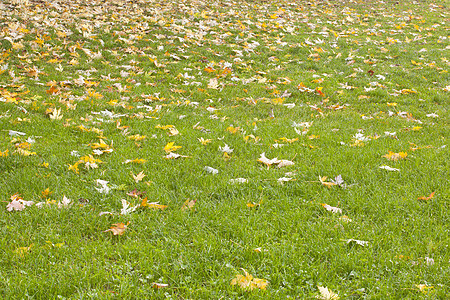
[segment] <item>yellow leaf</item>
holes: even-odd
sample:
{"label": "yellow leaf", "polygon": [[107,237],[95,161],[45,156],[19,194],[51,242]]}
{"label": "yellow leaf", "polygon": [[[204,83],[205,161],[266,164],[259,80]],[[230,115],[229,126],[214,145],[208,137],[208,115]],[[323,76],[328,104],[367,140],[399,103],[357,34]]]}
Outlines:
{"label": "yellow leaf", "polygon": [[105,140],[100,139],[99,143],[93,143],[89,145],[93,148],[91,149],[99,149],[97,148],[106,149],[110,149],[111,147],[107,144],[103,141]]}
{"label": "yellow leaf", "polygon": [[23,156],[31,156],[36,155],[36,152],[32,152],[21,148],[18,148],[15,152]]}
{"label": "yellow leaf", "polygon": [[165,210],[163,209],[167,208],[167,205],[162,205],[157,202],[154,202],[148,203],[148,201],[147,197],[143,199],[140,205],[140,207],[146,207],[156,209]]}
{"label": "yellow leaf", "polygon": [[417,92],[410,89],[402,89],[400,92],[403,94],[417,94]]}
{"label": "yellow leaf", "polygon": [[26,253],[27,254],[28,254],[34,244],[34,243],[29,246],[27,247],[19,247],[14,250],[15,253],[20,257],[24,257]]}
{"label": "yellow leaf", "polygon": [[202,137],[200,138],[198,138],[198,140],[201,144],[206,146],[206,145],[212,141],[211,139],[206,139],[206,140]]}
{"label": "yellow leaf", "polygon": [[264,279],[255,278],[245,270],[241,269],[244,271],[244,275],[239,274],[233,279],[232,280],[230,284],[233,285],[237,285],[241,288],[245,290],[247,290],[260,289],[265,290],[268,284],[268,281]]}
{"label": "yellow leaf", "polygon": [[431,286],[427,286],[426,284],[420,284],[418,285],[414,285],[417,287],[418,291],[419,291],[425,294],[427,293],[429,289],[433,289],[435,287]]}
{"label": "yellow leaf", "polygon": [[145,134],[144,136],[139,135],[141,134],[138,134],[134,135],[128,136],[128,139],[136,141],[140,141],[146,138]]}
{"label": "yellow leaf", "polygon": [[49,198],[47,197],[53,193],[53,192],[50,191],[49,188],[46,188],[45,190],[40,193],[42,193],[42,197],[45,198]]}
{"label": "yellow leaf", "polygon": [[80,162],[80,161],[76,162],[74,165],[70,165],[69,163],[69,170],[70,170],[76,173],[77,174],[79,174],[78,164],[79,166]]}
{"label": "yellow leaf", "polygon": [[167,153],[178,150],[179,149],[183,147],[181,146],[174,146],[174,142],[169,142],[164,148],[165,152]]}
{"label": "yellow leaf", "polygon": [[262,200],[261,199],[258,203],[252,202],[250,202],[246,204],[248,206],[246,207],[253,208],[257,208],[262,204]]}
{"label": "yellow leaf", "polygon": [[396,153],[389,151],[389,153],[385,155],[381,156],[387,158],[389,160],[395,161],[403,159],[407,157],[407,153],[406,152],[402,152]]}
{"label": "yellow leaf", "polygon": [[154,127],[156,128],[165,130],[175,127],[172,125],[166,125],[162,126],[159,124]]}
{"label": "yellow leaf", "polygon": [[9,152],[9,151],[7,148],[6,150],[2,152],[0,150],[0,157],[7,157]]}
{"label": "yellow leaf", "polygon": [[230,126],[226,128],[226,132],[227,131],[233,134],[237,133],[239,131],[240,127],[234,127]]}

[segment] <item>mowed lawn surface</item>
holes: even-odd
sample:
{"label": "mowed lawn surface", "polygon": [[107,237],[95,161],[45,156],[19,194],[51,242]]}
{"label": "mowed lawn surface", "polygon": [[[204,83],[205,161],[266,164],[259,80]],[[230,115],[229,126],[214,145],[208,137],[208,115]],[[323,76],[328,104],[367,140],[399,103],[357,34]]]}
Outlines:
{"label": "mowed lawn surface", "polygon": [[450,292],[449,183],[449,3],[445,1],[146,1],[7,1],[0,2],[0,250],[0,294],[3,299],[415,299],[447,299]]}

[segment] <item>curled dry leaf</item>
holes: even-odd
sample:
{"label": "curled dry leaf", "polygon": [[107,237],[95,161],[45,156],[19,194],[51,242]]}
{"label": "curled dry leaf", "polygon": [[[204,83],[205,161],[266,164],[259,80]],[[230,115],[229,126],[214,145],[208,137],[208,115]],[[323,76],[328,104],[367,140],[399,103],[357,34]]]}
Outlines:
{"label": "curled dry leaf", "polygon": [[342,209],[328,205],[328,204],[321,203],[321,204],[327,211],[331,211],[333,213],[342,213]]}
{"label": "curled dry leaf", "polygon": [[431,200],[434,196],[435,192],[432,192],[429,196],[419,197],[416,199],[426,201]]}

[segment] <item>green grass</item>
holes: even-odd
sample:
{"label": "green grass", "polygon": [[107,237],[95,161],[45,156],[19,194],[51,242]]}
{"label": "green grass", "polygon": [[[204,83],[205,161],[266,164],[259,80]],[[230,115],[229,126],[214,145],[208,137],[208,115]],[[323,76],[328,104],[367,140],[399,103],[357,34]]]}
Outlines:
{"label": "green grass", "polygon": [[[448,3],[379,1],[339,2],[275,1],[177,1],[173,5],[165,1],[67,1],[57,6],[30,0],[27,6],[4,1],[0,6],[0,195],[3,205],[0,211],[0,296],[7,299],[314,299],[319,293],[318,286],[329,288],[343,299],[447,299],[450,292],[449,219],[449,138]],[[103,161],[93,170],[79,164],[79,173],[69,170],[82,156],[93,155],[93,145],[103,139],[114,151],[94,157]],[[248,290],[229,284],[243,270],[270,283],[264,290]],[[137,206],[144,198],[168,207],[161,209],[138,207],[135,212],[122,215],[122,198]],[[18,193],[25,201],[44,202],[42,207],[32,205],[20,211],[6,211],[12,195]],[[291,160],[296,164],[282,168],[268,167],[257,161],[262,153],[271,158]],[[167,160],[164,148],[170,141],[182,147],[174,152],[189,157]],[[340,174],[349,187],[325,186],[318,179],[323,176],[333,179]],[[130,222],[123,236],[104,231],[119,222]],[[384,157],[389,152],[407,152],[407,158],[391,162]],[[292,122],[312,124],[305,136],[296,132]],[[110,193],[99,193],[97,179],[109,181]],[[173,125],[180,133],[173,136],[156,125]],[[61,108],[62,119],[50,119],[48,111]],[[355,146],[355,134],[361,133],[370,139]],[[233,150],[228,159],[218,149],[226,144]],[[72,201],[68,208],[57,208],[64,195]],[[321,204],[341,208],[343,213],[328,212]],[[146,193],[138,199],[126,194],[135,189]],[[188,199],[197,200],[192,209],[181,209]],[[102,58],[91,58],[83,49],[102,53]],[[143,171],[147,177],[136,183],[132,176]],[[218,78],[219,89],[207,87],[212,78]],[[19,152],[21,147],[37,154],[23,157]],[[350,239],[369,242],[364,246],[345,242]],[[127,138],[137,134],[147,137],[139,142]],[[247,178],[248,183],[229,183],[234,178]],[[205,171],[206,165],[220,171],[216,175]],[[397,168],[399,172],[379,169],[384,165]],[[168,288],[154,288],[155,282],[168,284]],[[123,162],[136,159],[147,160],[141,164]],[[293,181],[278,183],[281,177],[290,177]],[[23,136],[10,136],[11,131],[24,132]],[[212,140],[206,145],[200,144],[199,138]],[[418,201],[434,192],[434,198]],[[353,220],[347,223],[341,220],[344,215]],[[105,110],[119,116],[107,117]],[[283,143],[282,138],[299,140]],[[229,126],[240,129],[231,134]],[[47,187],[52,194],[42,196]],[[261,204],[250,209],[248,203]]]}

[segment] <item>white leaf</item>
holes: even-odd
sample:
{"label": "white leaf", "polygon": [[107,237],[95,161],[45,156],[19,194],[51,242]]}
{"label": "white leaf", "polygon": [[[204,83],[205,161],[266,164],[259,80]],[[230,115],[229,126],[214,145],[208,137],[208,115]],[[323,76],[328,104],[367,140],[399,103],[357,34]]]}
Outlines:
{"label": "white leaf", "polygon": [[219,171],[218,170],[208,166],[205,166],[204,169],[206,171],[213,174],[218,174]]}
{"label": "white leaf", "polygon": [[400,169],[389,167],[391,166],[384,165],[379,167],[380,169],[384,169],[390,171],[400,171]]}

